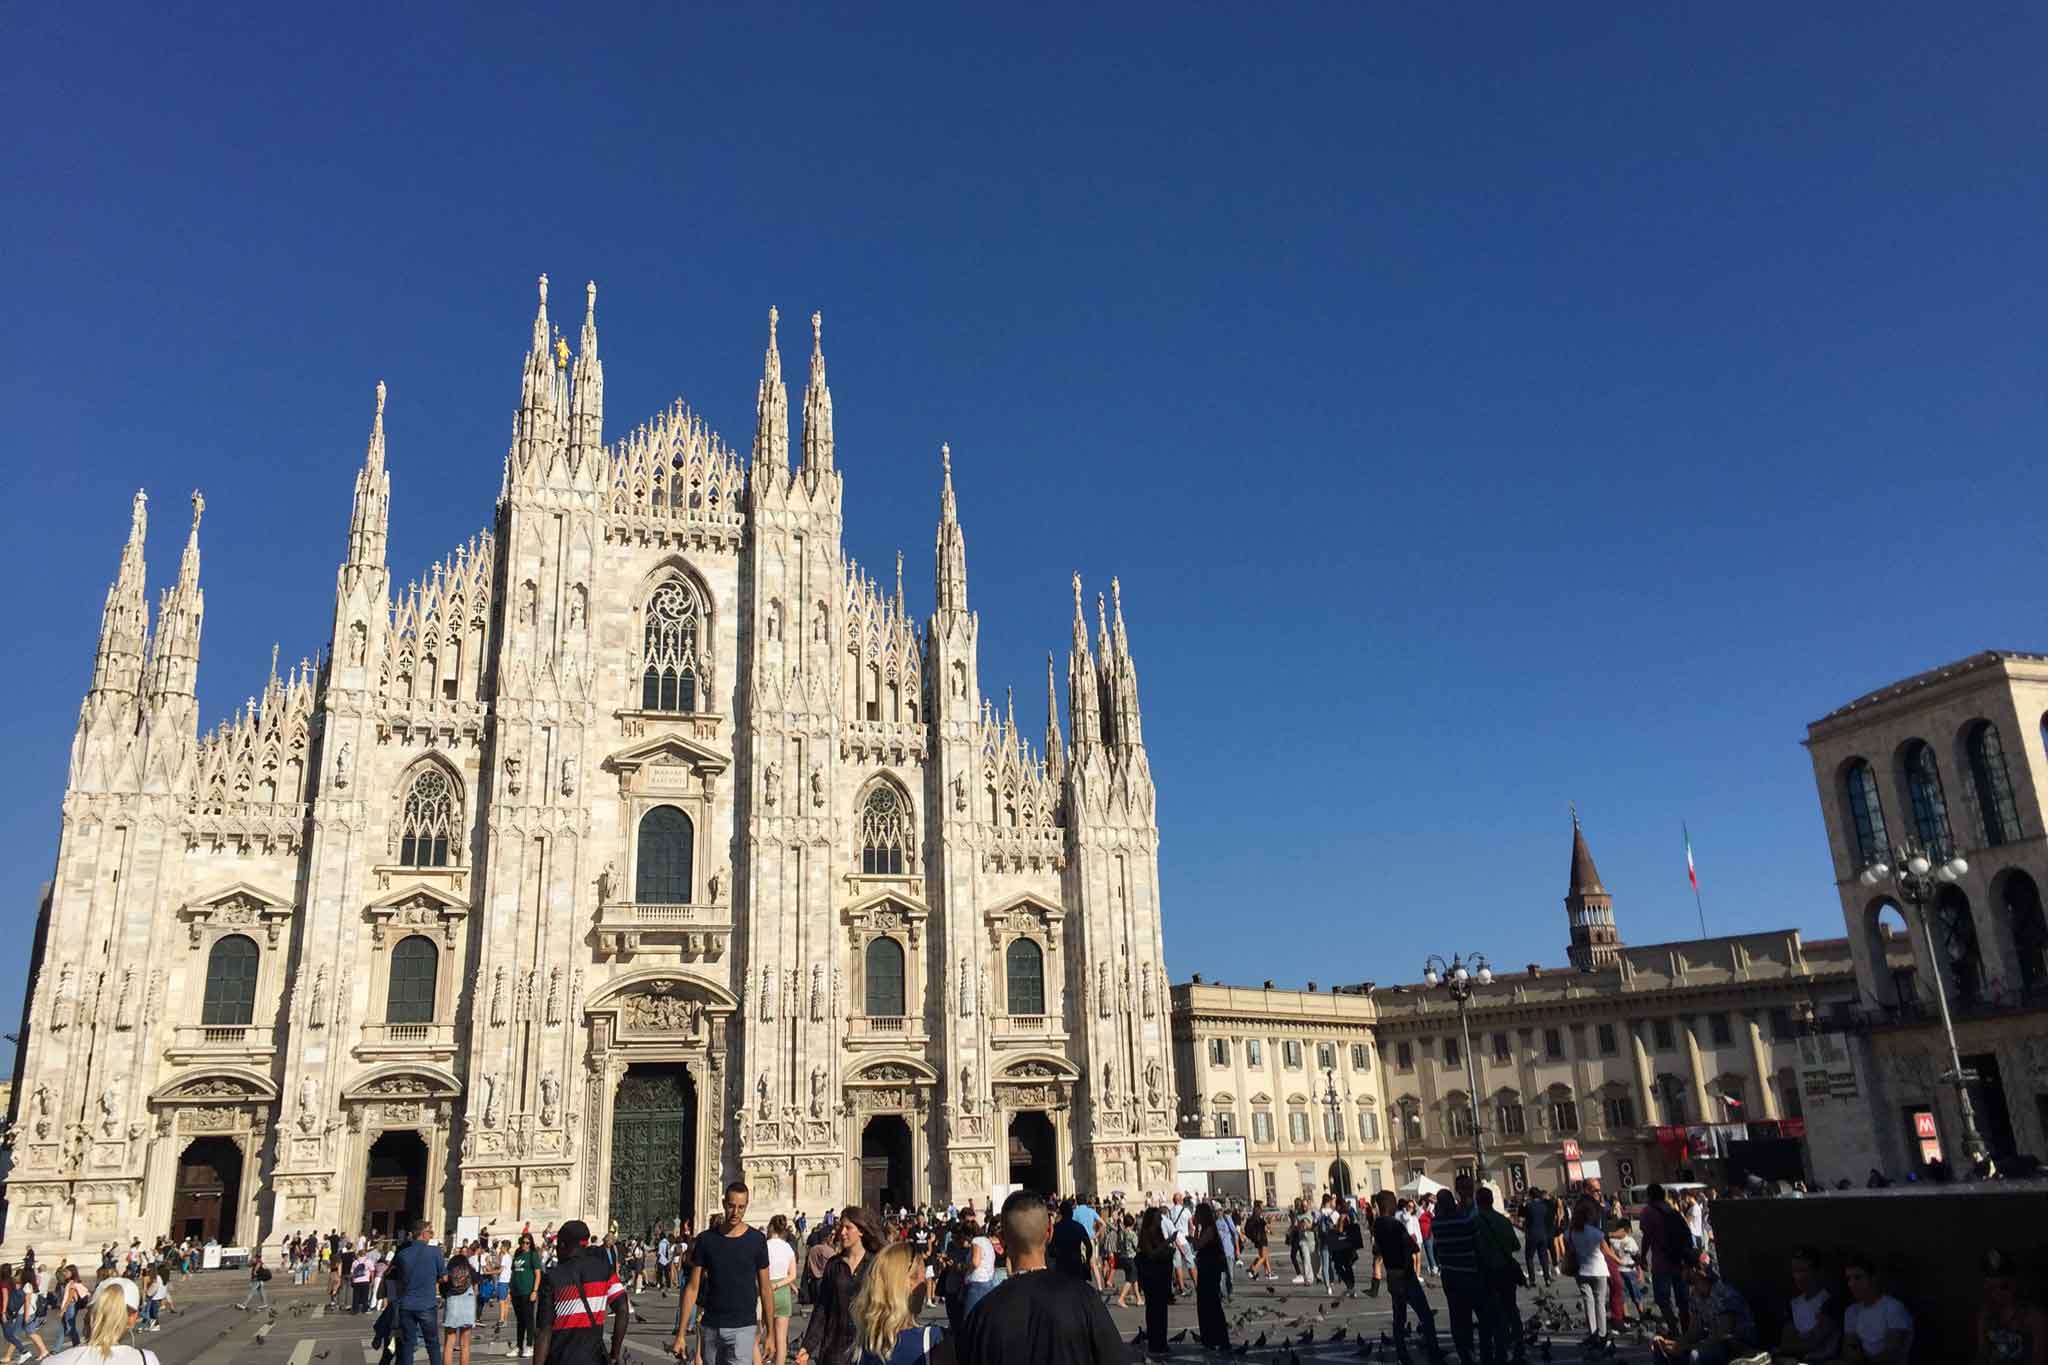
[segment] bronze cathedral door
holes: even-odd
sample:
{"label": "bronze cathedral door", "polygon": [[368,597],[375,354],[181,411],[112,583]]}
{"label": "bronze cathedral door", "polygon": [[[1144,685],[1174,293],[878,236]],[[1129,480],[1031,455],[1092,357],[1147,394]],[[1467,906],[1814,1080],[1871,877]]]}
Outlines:
{"label": "bronze cathedral door", "polygon": [[610,1216],[620,1236],[640,1236],[655,1228],[668,1227],[678,1217],[695,1217],[696,1098],[693,1083],[682,1065],[638,1066],[630,1066],[619,1085],[613,1108],[610,1181]]}

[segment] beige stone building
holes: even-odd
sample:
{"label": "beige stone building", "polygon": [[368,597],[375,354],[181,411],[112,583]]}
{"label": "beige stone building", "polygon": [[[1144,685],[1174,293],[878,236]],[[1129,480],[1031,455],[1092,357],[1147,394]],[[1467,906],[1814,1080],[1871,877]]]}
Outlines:
{"label": "beige stone building", "polygon": [[[1966,1154],[1949,1050],[1933,988],[1940,972],[1980,1134],[1991,1154],[2007,1163],[2016,1154],[2048,1156],[2048,924],[2044,924],[2041,888],[2048,875],[2048,752],[2048,656],[1987,651],[1871,692],[1811,724],[1807,737],[1860,997],[1838,1035],[1870,1078],[1869,1162],[1897,1176],[1937,1152],[1954,1162]],[[1888,878],[1867,886],[1860,875],[1874,862],[1897,865],[1899,850],[1909,843],[1943,859],[1960,854],[1969,870],[1953,883],[1936,879],[1924,919],[1912,915],[1909,956],[1890,951],[1907,935],[1907,907]]]}
{"label": "beige stone building", "polygon": [[[1561,1188],[1596,1170],[1605,1185],[1666,1178],[1688,1169],[1703,1177],[1726,1175],[1731,1141],[1795,1144],[1781,1149],[1744,1148],[1751,1159],[1793,1158],[1806,1176],[1860,1175],[1828,1142],[1797,1151],[1816,1106],[1831,1116],[1862,1113],[1856,1095],[1807,1097],[1803,1076],[1817,1064],[1814,1022],[1853,1005],[1856,987],[1848,941],[1806,942],[1795,930],[1629,947],[1620,940],[1612,903],[1575,819],[1566,906],[1570,965],[1501,973],[1472,992],[1469,1057],[1456,1003],[1443,987],[1364,984],[1305,991],[1198,984],[1176,987],[1174,1029],[1185,1119],[1200,1114],[1205,1135],[1225,1129],[1249,1135],[1255,1187],[1289,1199],[1336,1183],[1323,1062],[1334,1060],[1351,1175],[1372,1190],[1406,1183],[1419,1173],[1443,1184],[1474,1167],[1474,1125],[1484,1137],[1487,1177],[1505,1186]],[[1299,1039],[1307,1068],[1287,1066],[1289,1039]],[[1885,950],[1902,961],[1902,941]]]}
{"label": "beige stone building", "polygon": [[1123,609],[1099,596],[1092,645],[1075,579],[1065,741],[1051,671],[1043,749],[984,694],[949,455],[943,451],[933,611],[915,621],[902,584],[878,585],[842,552],[842,479],[816,316],[796,464],[772,311],[750,460],[679,403],[607,442],[592,285],[575,353],[551,326],[543,277],[497,508],[447,556],[399,588],[385,557],[389,505],[384,388],[355,485],[324,651],[203,732],[195,692],[203,614],[198,499],[177,578],[152,615],[145,598],[145,498],[137,494],[74,743],[55,875],[39,922],[12,1115],[6,1246],[57,1250],[188,1229],[243,1244],[306,1228],[383,1228],[415,1215],[541,1225],[574,1216],[630,1228],[712,1208],[721,1181],[744,1175],[763,1211],[867,1200],[982,1199],[1008,1181],[1050,1189],[1163,1187],[1173,1174],[1173,1094],[1159,910],[1155,802]]}

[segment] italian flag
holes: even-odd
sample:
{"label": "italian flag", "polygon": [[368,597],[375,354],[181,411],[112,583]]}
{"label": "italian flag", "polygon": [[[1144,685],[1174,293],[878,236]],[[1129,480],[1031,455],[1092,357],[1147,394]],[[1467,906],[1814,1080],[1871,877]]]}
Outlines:
{"label": "italian flag", "polygon": [[1692,889],[1698,894],[1699,885],[1689,832],[1682,822],[1682,831],[1684,839],[1688,878]]}

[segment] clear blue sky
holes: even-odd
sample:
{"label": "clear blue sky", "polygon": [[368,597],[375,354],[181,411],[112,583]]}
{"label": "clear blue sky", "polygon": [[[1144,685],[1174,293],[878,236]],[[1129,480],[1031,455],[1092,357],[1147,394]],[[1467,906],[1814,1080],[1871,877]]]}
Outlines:
{"label": "clear blue sky", "polygon": [[1840,933],[1802,726],[1856,692],[1984,646],[2039,647],[2044,348],[2042,15],[2026,6],[1341,6],[1033,9],[654,7],[636,19],[573,5],[424,20],[412,8],[367,8],[306,28],[296,7],[12,7],[0,43],[15,122],[4,156],[12,322],[0,342],[10,669],[0,673],[15,782],[0,823],[11,910],[0,976],[18,996],[38,887],[51,872],[68,747],[133,489],[153,492],[152,589],[174,574],[189,488],[206,490],[203,709],[209,726],[261,683],[273,639],[289,660],[321,649],[375,380],[389,381],[393,567],[402,581],[491,518],[538,271],[572,301],[596,278],[611,435],[682,395],[745,448],[769,304],[780,305],[799,387],[805,315],[824,310],[852,555],[879,568],[905,546],[914,606],[929,610],[939,442],[953,443],[986,687],[1038,723],[1045,652],[1066,644],[1070,573],[1121,575],[1160,790],[1170,969],[1247,980],[1411,978],[1426,951],[1483,948],[1504,964],[1562,960],[1569,798],[1577,800],[1628,940],[1693,933],[1678,830],[1691,821],[1712,929]]}

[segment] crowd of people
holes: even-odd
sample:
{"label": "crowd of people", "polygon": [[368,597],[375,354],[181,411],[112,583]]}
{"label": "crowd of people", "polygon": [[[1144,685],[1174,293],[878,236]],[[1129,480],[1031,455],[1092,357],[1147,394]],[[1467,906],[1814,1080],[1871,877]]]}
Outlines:
{"label": "crowd of people", "polygon": [[[1777,1341],[1762,1341],[1751,1305],[1717,1270],[1708,1191],[1650,1186],[1639,1209],[1584,1193],[1564,1199],[1537,1188],[1496,1209],[1495,1190],[1460,1177],[1455,1188],[1356,1200],[1334,1193],[1284,1206],[1177,1194],[1145,1205],[1013,1193],[1000,1208],[846,1209],[749,1223],[750,1192],[736,1181],[701,1232],[687,1218],[636,1234],[595,1236],[583,1221],[443,1244],[425,1224],[395,1238],[303,1234],[285,1238],[278,1266],[291,1285],[324,1285],[331,1312],[373,1315],[369,1344],[384,1362],[472,1365],[476,1354],[532,1359],[539,1365],[618,1365],[628,1325],[658,1300],[674,1298],[673,1354],[697,1365],[1092,1365],[1168,1354],[1168,1305],[1192,1295],[1198,1347],[1241,1356],[1268,1341],[1234,1340],[1230,1304],[1241,1282],[1283,1282],[1322,1297],[1388,1296],[1396,1359],[1449,1360],[1426,1285],[1442,1294],[1452,1351],[1464,1365],[1521,1363],[1563,1319],[1551,1286],[1567,1293],[1590,1351],[1631,1330],[1663,1361],[1699,1365],[1818,1361],[1900,1365],[1913,1357],[1915,1322],[1868,1257],[1852,1253],[1832,1265],[1810,1246],[1789,1251],[1792,1294],[1772,1317],[1785,1323]],[[208,1259],[193,1241],[103,1247],[95,1285],[76,1266],[0,1265],[0,1365],[57,1355],[62,1365],[107,1365],[112,1347],[161,1328],[175,1282]],[[1975,1358],[1984,1365],[2048,1365],[2048,1314],[2023,1295],[2009,1254],[1986,1252]],[[256,1254],[238,1310],[270,1311],[271,1268]],[[1136,1296],[1144,1328],[1126,1344],[1108,1314]]]}

